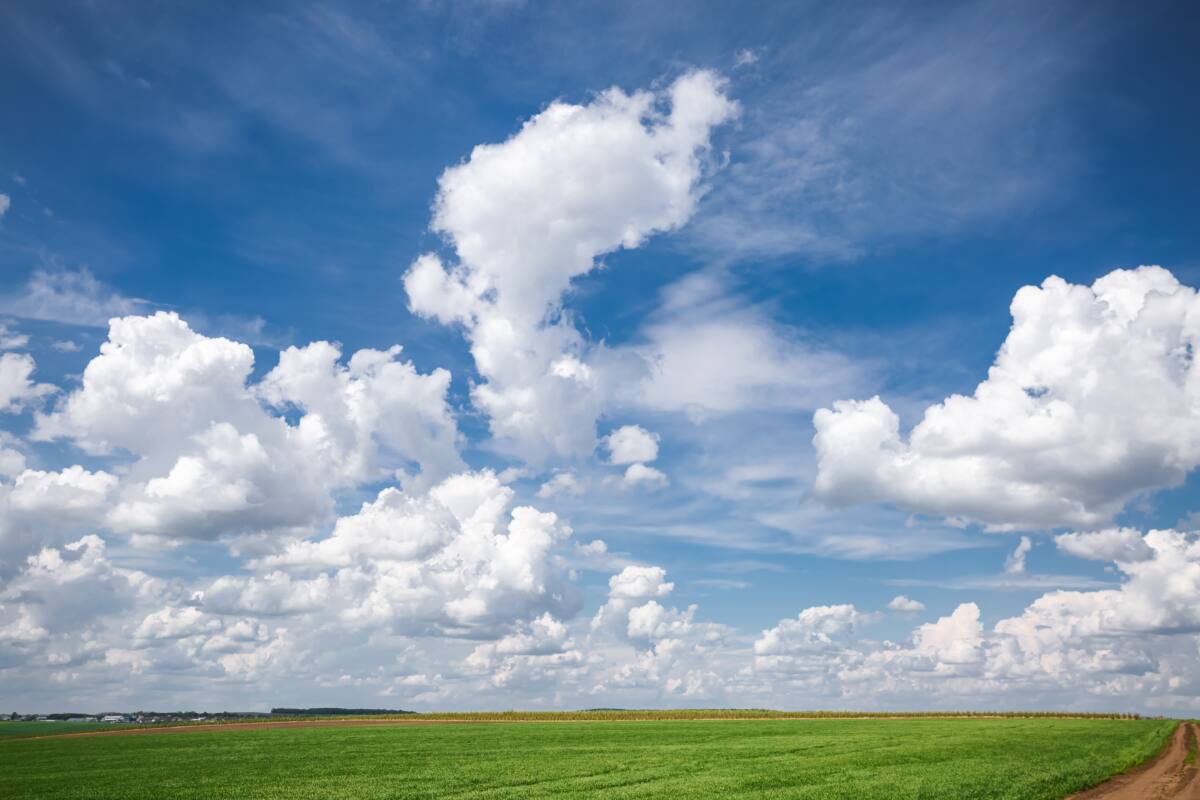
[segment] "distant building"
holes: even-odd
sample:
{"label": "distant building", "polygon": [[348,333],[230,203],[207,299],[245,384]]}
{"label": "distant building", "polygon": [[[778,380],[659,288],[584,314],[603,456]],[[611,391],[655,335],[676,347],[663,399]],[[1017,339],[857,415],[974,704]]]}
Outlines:
{"label": "distant building", "polygon": [[100,721],[108,723],[123,723],[128,721],[126,716],[119,714],[110,714],[102,717]]}

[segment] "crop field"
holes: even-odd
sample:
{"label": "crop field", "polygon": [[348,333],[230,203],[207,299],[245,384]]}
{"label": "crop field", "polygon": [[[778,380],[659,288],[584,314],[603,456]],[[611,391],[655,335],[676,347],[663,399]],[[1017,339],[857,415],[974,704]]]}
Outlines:
{"label": "crop field", "polygon": [[392,724],[336,727],[232,728],[226,730],[0,741],[0,797],[16,798],[539,798],[585,796],[608,798],[896,798],[1057,798],[1097,783],[1161,750],[1176,724],[1155,720],[914,718],[910,719],[810,719]]}
{"label": "crop field", "polygon": [[100,730],[110,730],[124,726],[112,723],[92,722],[36,721],[0,721],[0,738],[39,736]]}

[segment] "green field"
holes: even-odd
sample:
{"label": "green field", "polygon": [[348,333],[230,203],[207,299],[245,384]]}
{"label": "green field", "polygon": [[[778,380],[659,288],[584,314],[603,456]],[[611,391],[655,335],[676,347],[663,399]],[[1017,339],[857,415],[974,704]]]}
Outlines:
{"label": "green field", "polygon": [[32,721],[0,721],[0,738],[38,736],[99,730],[109,730],[123,726],[118,724],[97,722]]}
{"label": "green field", "polygon": [[595,796],[607,798],[704,798],[732,796],[771,798],[954,798],[1055,798],[1093,784],[1154,754],[1174,728],[1174,722],[1143,720],[1022,719],[803,720],[619,722],[547,722],[238,730],[59,739],[11,739],[0,742],[0,797],[9,798],[533,798]]}

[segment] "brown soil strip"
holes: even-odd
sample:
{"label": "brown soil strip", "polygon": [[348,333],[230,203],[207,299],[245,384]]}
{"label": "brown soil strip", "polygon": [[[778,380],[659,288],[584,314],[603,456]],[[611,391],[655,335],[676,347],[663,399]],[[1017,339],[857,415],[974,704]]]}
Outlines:
{"label": "brown soil strip", "polygon": [[275,721],[232,723],[222,723],[114,728],[109,730],[102,730],[21,737],[10,737],[9,741],[18,741],[105,736],[117,736],[147,734],[204,732],[251,729],[349,727],[356,726],[394,725],[401,726],[455,724],[473,721],[467,720],[434,720],[385,718],[387,719],[339,719],[317,720]]}
{"label": "brown soil strip", "polygon": [[1156,759],[1130,772],[1117,776],[1105,783],[1090,790],[1072,796],[1069,800],[1200,800],[1200,770],[1195,762],[1186,764],[1189,750],[1195,748],[1198,734],[1197,726],[1192,723],[1181,723],[1177,728],[1165,752]]}

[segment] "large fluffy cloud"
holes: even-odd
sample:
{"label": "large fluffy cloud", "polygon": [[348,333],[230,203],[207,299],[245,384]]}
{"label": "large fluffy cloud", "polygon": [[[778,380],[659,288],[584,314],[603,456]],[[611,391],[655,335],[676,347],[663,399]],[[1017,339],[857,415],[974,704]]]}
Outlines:
{"label": "large fluffy cloud", "polygon": [[[222,579],[204,594],[204,604],[246,611],[265,609],[273,613],[314,606],[336,611],[342,623],[359,627],[383,626],[407,633],[441,632],[473,637],[549,611],[559,615],[574,612],[578,600],[565,571],[558,566],[553,554],[571,533],[555,516],[524,505],[508,511],[514,493],[488,471],[454,475],[420,496],[407,495],[389,487],[353,515],[339,519],[330,537],[293,543],[278,554],[260,559],[259,567],[275,571],[260,577]],[[282,570],[317,571],[316,577],[293,579]]]}
{"label": "large fluffy cloud", "polygon": [[624,248],[636,248],[650,235],[682,226],[695,210],[712,129],[735,115],[737,106],[723,94],[720,78],[709,72],[690,72],[661,93],[607,90],[585,105],[556,102],[524,124],[520,131],[502,144],[476,146],[467,162],[447,170],[441,178],[432,227],[452,243],[459,263],[447,266],[435,255],[421,256],[404,277],[411,309],[421,315],[465,326],[481,382],[473,389],[473,402],[489,415],[493,436],[533,461],[557,454],[585,454],[595,447],[595,426],[616,375],[641,369],[638,358],[622,366],[615,354],[588,346],[560,305],[572,279],[595,268],[597,257]]}
{"label": "large fluffy cloud", "polygon": [[23,564],[26,557],[46,547],[58,546],[84,531],[100,527],[118,483],[117,477],[103,471],[90,472],[77,465],[57,472],[21,468],[10,483],[0,483],[0,578],[7,578]]}
{"label": "large fluffy cloud", "polygon": [[180,538],[203,538],[281,530],[307,531],[332,512],[332,491],[386,478],[436,480],[459,466],[456,424],[445,400],[450,376],[442,369],[423,376],[410,363],[398,360],[400,349],[358,351],[343,365],[339,348],[323,341],[282,352],[279,363],[258,385],[248,383],[255,361],[248,345],[198,334],[175,314],[161,312],[151,316],[114,319],[100,353],[85,369],[81,387],[68,395],[54,412],[37,416],[34,439],[68,439],[89,453],[133,456],[108,522],[113,529],[135,534]]}
{"label": "large fluffy cloud", "polygon": [[475,650],[463,663],[463,681],[484,675],[493,686],[529,679],[541,669],[577,661],[580,655],[569,656],[570,638],[562,620],[578,610],[578,593],[561,552],[571,533],[554,515],[523,506],[512,508],[513,492],[489,472],[456,474],[422,493],[404,493],[389,487],[355,514],[340,518],[330,536],[291,543],[274,555],[248,563],[249,573],[168,582],[115,564],[101,539],[93,534],[60,547],[46,547],[30,556],[0,593],[0,670],[10,669],[9,677],[30,680],[46,668],[101,683],[116,675],[188,675],[191,681],[246,682],[297,676],[316,681],[321,670],[381,670],[371,677],[399,690],[404,668],[396,664],[398,652],[416,637],[429,637],[432,665],[450,668],[456,640]]}
{"label": "large fluffy cloud", "polygon": [[1023,287],[1012,300],[1012,328],[987,376],[971,396],[955,395],[928,409],[905,440],[896,414],[879,399],[839,402],[816,413],[817,495],[835,504],[880,500],[922,513],[968,518],[1001,528],[1091,526],[1106,521],[1140,493],[1178,485],[1200,460],[1200,373],[1193,355],[1200,332],[1200,303],[1194,290],[1181,285],[1169,272],[1156,266],[1114,271],[1087,287],[1050,277],[1039,287]]}

